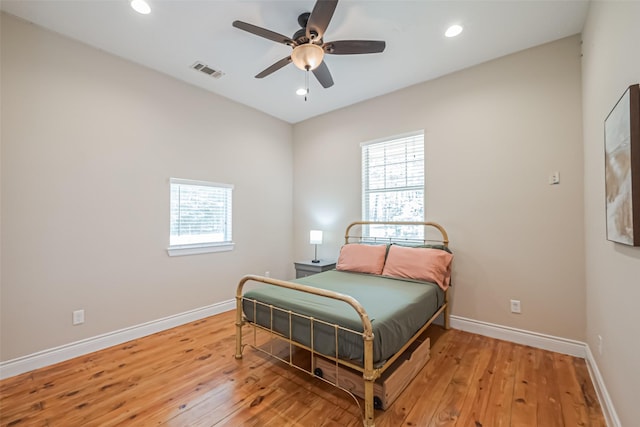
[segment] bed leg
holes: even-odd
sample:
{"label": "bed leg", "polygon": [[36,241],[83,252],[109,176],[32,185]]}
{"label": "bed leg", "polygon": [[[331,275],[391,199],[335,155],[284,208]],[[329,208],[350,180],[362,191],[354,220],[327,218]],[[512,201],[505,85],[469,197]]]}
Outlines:
{"label": "bed leg", "polygon": [[450,328],[450,307],[449,294],[449,290],[448,288],[445,292],[445,304],[446,304],[444,312],[444,328],[447,330],[451,329]]}
{"label": "bed leg", "polygon": [[450,328],[450,310],[448,304],[445,308],[444,315],[444,328],[447,330],[451,329]]}
{"label": "bed leg", "polygon": [[364,425],[367,427],[374,427],[375,423],[374,422],[374,410],[373,397],[374,399],[373,381],[369,380],[365,380],[364,387],[365,385],[365,419]]}
{"label": "bed leg", "polygon": [[241,298],[236,297],[236,323],[235,321],[236,329],[236,348],[235,359],[242,359],[242,302]]}
{"label": "bed leg", "polygon": [[373,336],[365,337],[364,344],[364,370],[363,374],[364,384],[364,396],[365,414],[364,425],[367,427],[374,427],[375,424],[374,419],[374,406],[373,402],[374,398],[374,384],[375,378],[373,368]]}

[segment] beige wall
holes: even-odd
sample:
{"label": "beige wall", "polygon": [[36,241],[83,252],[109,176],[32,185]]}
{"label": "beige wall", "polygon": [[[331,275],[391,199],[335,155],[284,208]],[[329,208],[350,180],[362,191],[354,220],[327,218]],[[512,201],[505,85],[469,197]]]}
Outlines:
{"label": "beige wall", "polygon": [[[241,275],[269,270],[278,278],[291,275],[292,125],[71,40],[2,14],[1,55],[2,112],[1,149],[2,262],[1,291],[1,360],[5,360],[230,299]],[[234,239],[237,248],[231,252],[169,258],[167,254],[169,222],[169,176],[234,184]],[[86,324],[71,326],[72,310],[86,309]]]}
{"label": "beige wall", "polygon": [[[318,249],[322,258],[337,257],[345,225],[361,218],[360,143],[424,128],[426,149],[426,217],[447,227],[456,256],[453,281],[453,314],[479,320],[577,340],[585,339],[584,243],[583,238],[583,179],[580,50],[580,38],[575,36],[515,54],[294,125],[294,256],[305,260],[313,254],[308,242],[308,229],[315,228],[325,229],[327,242]],[[522,300],[522,315],[509,313],[510,298]],[[551,186],[546,181],[551,171],[560,171],[561,185]]]}
{"label": "beige wall", "polygon": [[[637,43],[640,38],[640,26],[637,21],[640,16],[640,2],[608,2],[593,1],[591,5],[583,36],[584,40],[582,65],[583,71],[585,218],[587,318],[586,340],[594,355],[620,420],[620,425],[627,426],[637,425],[640,418],[638,399],[640,395],[640,368],[638,364],[640,345],[637,338],[640,321],[640,311],[637,304],[640,299],[640,249],[613,243],[606,240],[604,181],[604,151],[603,128],[604,119],[627,87],[632,84],[640,83],[640,60]],[[603,339],[603,353],[599,355],[597,338],[599,334]]]}

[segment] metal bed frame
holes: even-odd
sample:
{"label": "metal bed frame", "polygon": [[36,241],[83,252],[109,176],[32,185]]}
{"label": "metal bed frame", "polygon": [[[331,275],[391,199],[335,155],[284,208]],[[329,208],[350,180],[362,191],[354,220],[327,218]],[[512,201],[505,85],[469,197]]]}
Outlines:
{"label": "metal bed frame", "polygon": [[[275,358],[312,376],[322,380],[346,392],[360,405],[356,397],[348,390],[337,384],[339,366],[345,366],[362,373],[364,384],[364,427],[374,427],[374,383],[426,330],[440,314],[444,313],[444,328],[449,329],[450,306],[448,288],[445,292],[444,303],[426,323],[409,339],[401,349],[379,367],[374,367],[373,358],[373,336],[372,324],[366,311],[356,299],[348,295],[287,281],[255,275],[246,275],[239,282],[236,293],[236,359],[241,359],[243,350],[246,345]],[[358,314],[362,323],[362,332],[353,330],[268,304],[252,299],[248,299],[243,296],[244,285],[250,281],[291,289],[338,300],[350,305]],[[449,242],[447,233],[442,226],[434,222],[383,222],[362,221],[351,223],[347,228],[345,234],[345,244],[361,242],[423,244],[429,242],[437,242],[447,249]],[[424,226],[424,239],[388,237],[375,237],[350,234],[355,226],[362,228],[379,225],[384,226]],[[340,358],[338,354],[338,331],[357,334],[363,338],[364,351],[363,366]],[[315,351],[313,335],[315,323],[327,325],[334,329],[335,347],[335,354],[331,356]],[[256,336],[257,330],[265,331],[272,336],[289,344],[289,356],[287,360],[274,353],[272,346],[268,351],[257,345]],[[267,307],[270,311],[271,322],[268,327],[248,320],[243,313],[243,301],[249,301],[253,306],[255,321],[257,306]],[[292,335],[292,320],[295,316],[310,322],[310,346],[304,345],[291,339]],[[315,370],[315,355],[334,361],[336,368],[336,383],[323,379]],[[307,370],[293,363],[293,346],[304,349],[311,353],[311,369]],[[273,312],[285,313],[289,319],[289,335],[284,335],[273,329]],[[246,325],[253,326],[253,343],[243,343],[243,333],[241,328]],[[441,233],[442,238],[437,240],[427,239],[427,227],[433,227]]]}

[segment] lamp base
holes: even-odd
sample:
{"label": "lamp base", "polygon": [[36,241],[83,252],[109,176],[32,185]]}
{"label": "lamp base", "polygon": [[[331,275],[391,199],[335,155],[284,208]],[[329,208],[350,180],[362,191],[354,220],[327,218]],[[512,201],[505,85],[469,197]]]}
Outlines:
{"label": "lamp base", "polygon": [[315,259],[310,262],[314,263],[318,263],[321,261],[319,259]]}

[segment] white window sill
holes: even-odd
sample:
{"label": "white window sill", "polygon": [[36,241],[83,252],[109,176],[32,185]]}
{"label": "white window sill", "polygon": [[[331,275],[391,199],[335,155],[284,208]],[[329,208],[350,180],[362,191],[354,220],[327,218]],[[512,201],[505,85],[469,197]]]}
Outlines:
{"label": "white window sill", "polygon": [[167,249],[168,256],[180,256],[201,254],[208,253],[230,251],[234,250],[235,243],[231,242],[232,243],[208,244],[200,244],[178,245],[172,246]]}

